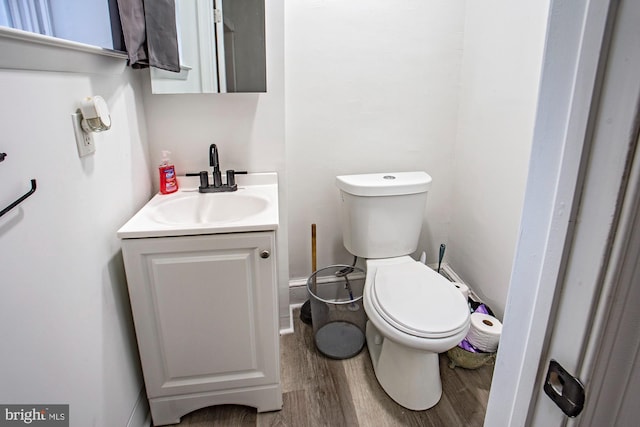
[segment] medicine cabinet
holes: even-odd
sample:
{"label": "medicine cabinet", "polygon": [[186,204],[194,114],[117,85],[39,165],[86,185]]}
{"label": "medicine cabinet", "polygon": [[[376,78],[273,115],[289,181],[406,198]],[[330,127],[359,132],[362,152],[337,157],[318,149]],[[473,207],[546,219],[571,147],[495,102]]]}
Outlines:
{"label": "medicine cabinet", "polygon": [[177,73],[156,69],[150,69],[152,90],[153,94],[197,93],[266,92],[265,14],[265,0],[176,0],[176,15],[181,66],[181,71]]}

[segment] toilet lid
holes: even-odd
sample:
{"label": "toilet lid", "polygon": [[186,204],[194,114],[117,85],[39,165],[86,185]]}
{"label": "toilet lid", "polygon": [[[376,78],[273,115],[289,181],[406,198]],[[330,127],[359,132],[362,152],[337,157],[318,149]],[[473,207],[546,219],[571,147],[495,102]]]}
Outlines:
{"label": "toilet lid", "polygon": [[372,288],[372,302],[377,311],[383,318],[397,329],[411,335],[428,338],[439,338],[446,337],[456,334],[467,326],[469,322],[469,308],[462,294],[451,282],[422,263],[416,262],[403,263],[378,266]]}

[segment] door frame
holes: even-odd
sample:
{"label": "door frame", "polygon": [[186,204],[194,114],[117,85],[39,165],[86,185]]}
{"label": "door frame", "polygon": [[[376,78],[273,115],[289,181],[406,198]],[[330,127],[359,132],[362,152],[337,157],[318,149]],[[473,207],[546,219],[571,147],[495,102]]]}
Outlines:
{"label": "door frame", "polygon": [[[603,385],[603,381],[594,378],[593,371],[598,365],[592,363],[598,353],[612,354],[614,342],[604,342],[603,325],[608,322],[613,301],[610,296],[614,289],[627,287],[633,272],[620,276],[622,265],[632,266],[625,257],[636,256],[624,248],[630,248],[636,205],[637,185],[640,180],[637,149],[640,118],[638,107],[640,103],[640,29],[637,24],[640,20],[639,3],[622,0],[609,13],[610,42],[606,47],[606,60],[602,61],[601,83],[597,99],[593,103],[592,130],[585,144],[589,147],[582,169],[584,177],[575,197],[579,201],[573,236],[567,250],[566,267],[554,303],[553,317],[542,357],[538,369],[536,386],[526,425],[539,426],[562,426],[566,424],[588,423],[596,412],[604,409],[607,415],[594,425],[607,425],[619,415],[611,412],[612,405],[599,407],[594,399]],[[569,419],[542,390],[551,359],[557,360],[566,370],[580,379],[586,391],[585,412],[593,414]],[[623,371],[621,362],[629,352],[634,359],[634,347],[627,344],[640,338],[633,330],[615,330],[628,336],[619,344],[624,350],[618,354],[616,369],[610,371],[611,375],[618,374],[608,388],[608,401],[614,401],[625,389],[616,387],[629,383],[626,374],[618,375]],[[633,364],[626,360],[625,368],[633,369]]]}
{"label": "door frame", "polygon": [[[547,36],[530,164],[519,239],[513,266],[504,319],[504,327],[485,419],[486,426],[525,426],[538,389],[539,370],[545,359],[545,350],[554,327],[555,313],[567,266],[587,170],[604,69],[607,64],[615,13],[622,0],[592,0],[588,2],[551,0]],[[625,149],[621,145],[614,150]]]}
{"label": "door frame", "polygon": [[637,322],[640,317],[640,238],[640,148],[640,136],[636,144],[635,157],[625,198],[621,211],[621,217],[613,245],[611,261],[607,270],[599,304],[594,316],[593,331],[580,368],[575,374],[587,382],[587,397],[584,412],[579,418],[569,420],[567,425],[574,426],[595,427],[605,425],[632,425],[637,422],[637,391],[640,386],[640,333]]}

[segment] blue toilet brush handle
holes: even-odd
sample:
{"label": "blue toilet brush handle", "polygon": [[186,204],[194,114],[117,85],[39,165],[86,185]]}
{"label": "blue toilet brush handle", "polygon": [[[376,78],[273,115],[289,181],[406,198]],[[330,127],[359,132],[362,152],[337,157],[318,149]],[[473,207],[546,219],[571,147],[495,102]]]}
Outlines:
{"label": "blue toilet brush handle", "polygon": [[445,253],[446,245],[441,243],[439,251],[439,256],[438,267],[437,272],[440,273],[441,265]]}

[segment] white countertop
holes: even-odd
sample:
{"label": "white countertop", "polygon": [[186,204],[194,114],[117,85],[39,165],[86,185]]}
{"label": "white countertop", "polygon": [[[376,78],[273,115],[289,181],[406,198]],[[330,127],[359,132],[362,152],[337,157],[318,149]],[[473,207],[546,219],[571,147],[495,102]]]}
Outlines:
{"label": "white countertop", "polygon": [[[156,237],[163,237],[276,230],[279,224],[278,203],[278,182],[276,173],[252,173],[247,175],[236,175],[238,190],[233,192],[211,193],[198,193],[199,177],[178,177],[179,188],[177,192],[165,195],[158,193],[124,225],[117,232],[118,237],[122,239]],[[234,208],[229,206],[237,204],[239,217],[234,217]],[[243,209],[246,200],[247,205],[256,206]],[[240,214],[240,210],[248,212]],[[180,218],[175,221],[171,218]],[[215,214],[221,212],[220,216]]]}

